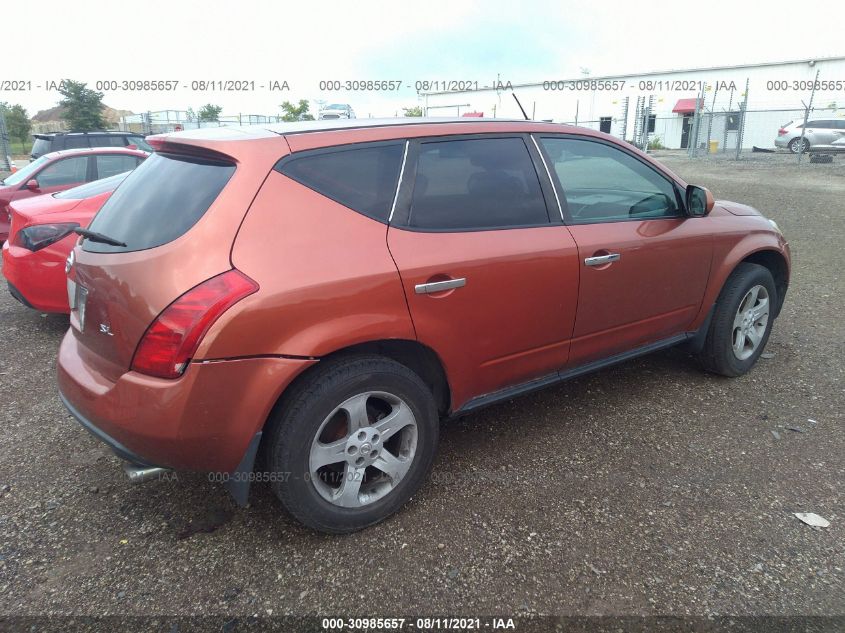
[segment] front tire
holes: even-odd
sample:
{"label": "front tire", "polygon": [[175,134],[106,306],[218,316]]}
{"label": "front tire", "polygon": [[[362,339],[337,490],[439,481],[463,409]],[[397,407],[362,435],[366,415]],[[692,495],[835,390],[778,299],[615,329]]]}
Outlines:
{"label": "front tire", "polygon": [[762,266],[750,263],[741,263],[734,271],[726,282],[717,301],[704,346],[700,356],[703,365],[708,371],[730,377],[743,375],[752,368],[763,351],[770,335],[778,300],[776,287],[770,271]]}
{"label": "front tire", "polygon": [[274,491],[288,512],[308,527],[327,533],[349,533],[378,523],[397,511],[422,485],[432,465],[439,435],[439,420],[433,396],[423,381],[407,367],[389,359],[376,356],[358,356],[324,361],[286,396],[271,417],[266,456]]}

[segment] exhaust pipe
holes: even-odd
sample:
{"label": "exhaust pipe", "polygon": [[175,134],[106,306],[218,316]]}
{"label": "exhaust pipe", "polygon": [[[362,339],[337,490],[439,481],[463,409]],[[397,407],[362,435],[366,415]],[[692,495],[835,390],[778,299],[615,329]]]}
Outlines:
{"label": "exhaust pipe", "polygon": [[142,466],[126,462],[123,467],[131,483],[138,484],[161,477],[165,473],[170,472],[168,468]]}

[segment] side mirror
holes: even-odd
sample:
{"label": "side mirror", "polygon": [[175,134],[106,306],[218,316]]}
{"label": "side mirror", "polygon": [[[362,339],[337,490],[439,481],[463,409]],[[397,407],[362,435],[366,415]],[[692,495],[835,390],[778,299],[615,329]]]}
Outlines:
{"label": "side mirror", "polygon": [[693,185],[689,185],[686,190],[686,198],[685,196],[687,214],[691,217],[703,217],[709,214],[714,205],[714,198],[711,192],[705,188]]}
{"label": "side mirror", "polygon": [[39,189],[39,185],[36,179],[30,179],[26,184],[26,188],[31,191],[38,191]]}
{"label": "side mirror", "polygon": [[137,150],[138,148],[138,146],[134,144],[129,144],[125,147],[128,149],[133,150]]}

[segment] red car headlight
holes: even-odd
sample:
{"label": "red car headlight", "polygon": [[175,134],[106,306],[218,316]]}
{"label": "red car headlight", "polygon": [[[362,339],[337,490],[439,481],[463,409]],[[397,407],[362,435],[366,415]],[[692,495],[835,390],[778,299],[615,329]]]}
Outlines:
{"label": "red car headlight", "polygon": [[34,252],[44,248],[62,239],[74,231],[74,229],[80,226],[78,223],[58,223],[54,224],[45,224],[28,226],[18,232],[14,239],[15,245],[20,246]]}

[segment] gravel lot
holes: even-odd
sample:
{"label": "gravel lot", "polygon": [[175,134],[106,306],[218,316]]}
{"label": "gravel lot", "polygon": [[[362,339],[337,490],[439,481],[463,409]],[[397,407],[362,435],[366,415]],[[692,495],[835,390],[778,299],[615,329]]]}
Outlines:
{"label": "gravel lot", "polygon": [[[679,349],[660,353],[512,401],[445,425],[433,478],[399,515],[365,532],[331,538],[304,530],[283,514],[268,488],[254,487],[250,508],[238,509],[223,490],[202,475],[180,474],[177,480],[130,486],[113,456],[71,419],[59,402],[54,382],[56,350],[68,320],[28,311],[0,290],[2,421],[0,447],[0,616],[55,614],[301,614],[382,616],[401,614],[561,614],[574,615],[845,614],[845,326],[842,319],[845,291],[845,161],[796,168],[791,156],[752,156],[743,162],[665,155],[664,160],[687,180],[708,186],[719,197],[750,203],[776,219],[793,244],[793,283],[767,349],[773,355],[742,379],[705,376]],[[793,512],[816,512],[831,521],[828,529],[808,527]]]}

